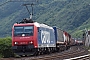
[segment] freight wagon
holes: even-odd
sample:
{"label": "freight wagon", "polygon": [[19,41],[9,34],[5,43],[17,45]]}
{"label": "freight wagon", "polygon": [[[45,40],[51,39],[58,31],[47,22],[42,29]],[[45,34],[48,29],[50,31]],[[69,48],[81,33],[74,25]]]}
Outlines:
{"label": "freight wagon", "polygon": [[56,43],[57,47],[56,45],[57,49],[57,50],[61,51],[62,50],[66,50],[69,46],[70,48],[71,40],[71,35],[67,33],[67,32],[62,30],[59,28],[54,26],[53,28],[55,33],[55,37]]}
{"label": "freight wagon", "polygon": [[54,32],[53,28],[44,24],[40,24],[36,22],[34,23],[20,24],[16,24],[18,23],[14,24],[14,25],[12,29],[12,48],[15,53],[19,55],[23,55],[24,54],[25,55],[30,54],[34,54],[35,52],[35,55],[37,51],[38,52],[41,50],[46,50],[50,48],[51,47],[52,48],[56,47],[56,44]]}

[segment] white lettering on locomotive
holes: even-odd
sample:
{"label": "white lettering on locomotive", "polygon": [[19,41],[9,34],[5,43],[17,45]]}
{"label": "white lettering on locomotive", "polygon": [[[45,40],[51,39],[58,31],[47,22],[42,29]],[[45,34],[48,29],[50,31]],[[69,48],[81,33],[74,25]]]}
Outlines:
{"label": "white lettering on locomotive", "polygon": [[46,31],[43,31],[42,29],[41,34],[41,39],[42,43],[50,43],[50,33]]}

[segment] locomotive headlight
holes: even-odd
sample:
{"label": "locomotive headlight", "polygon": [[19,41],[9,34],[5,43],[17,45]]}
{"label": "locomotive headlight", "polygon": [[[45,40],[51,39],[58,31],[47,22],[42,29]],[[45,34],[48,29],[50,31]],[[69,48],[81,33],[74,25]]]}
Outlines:
{"label": "locomotive headlight", "polygon": [[14,44],[18,44],[18,42],[14,42]]}
{"label": "locomotive headlight", "polygon": [[34,42],[31,41],[30,43],[32,44]]}
{"label": "locomotive headlight", "polygon": [[32,42],[32,41],[28,43],[30,44],[34,43]]}

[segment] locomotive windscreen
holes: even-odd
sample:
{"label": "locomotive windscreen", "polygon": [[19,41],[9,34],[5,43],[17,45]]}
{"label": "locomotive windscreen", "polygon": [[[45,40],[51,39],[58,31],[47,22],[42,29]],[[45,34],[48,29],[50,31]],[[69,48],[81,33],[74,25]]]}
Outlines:
{"label": "locomotive windscreen", "polygon": [[15,26],[14,29],[14,36],[33,36],[33,26]]}

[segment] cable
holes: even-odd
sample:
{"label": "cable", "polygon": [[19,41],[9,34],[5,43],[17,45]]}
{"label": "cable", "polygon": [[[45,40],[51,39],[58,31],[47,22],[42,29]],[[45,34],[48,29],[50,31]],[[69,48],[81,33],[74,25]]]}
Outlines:
{"label": "cable", "polygon": [[1,6],[2,6],[7,3],[12,1],[10,0],[9,0],[1,4],[0,5]]}
{"label": "cable", "polygon": [[29,1],[23,0],[11,0],[11,2],[36,2],[34,1],[38,2],[38,0],[27,0]]}
{"label": "cable", "polygon": [[0,5],[1,6],[2,6],[7,3],[9,2],[31,2],[31,1],[33,2],[37,1],[35,2],[38,2],[38,0],[32,0],[30,1],[30,0],[28,1],[26,1],[22,0],[24,1],[20,0],[15,0],[17,1],[13,0],[7,0],[7,1],[1,4]]}

